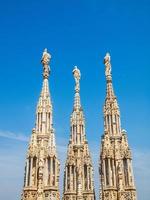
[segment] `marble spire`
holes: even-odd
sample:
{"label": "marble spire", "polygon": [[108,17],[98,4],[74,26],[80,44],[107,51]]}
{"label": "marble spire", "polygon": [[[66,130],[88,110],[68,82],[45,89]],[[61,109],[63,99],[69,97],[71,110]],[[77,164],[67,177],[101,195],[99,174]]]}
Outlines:
{"label": "marble spire", "polygon": [[121,128],[119,107],[117,101],[117,99],[114,93],[112,80],[110,56],[108,52],[104,58],[105,71],[106,81],[106,95],[104,107],[104,133],[102,137],[101,143],[100,158],[100,169],[99,167],[101,185],[100,192],[100,200],[136,200],[136,191],[134,183],[134,179],[132,167],[132,157],[130,148],[128,144],[127,133]]}
{"label": "marble spire", "polygon": [[51,55],[47,52],[46,48],[43,53],[41,62],[43,66],[43,84],[36,111],[36,119],[35,128],[33,128],[31,138],[29,144],[26,160],[25,175],[23,191],[22,196],[22,200],[46,200],[53,199],[58,200],[60,199],[59,188],[59,176],[60,166],[59,161],[57,157],[55,139],[55,134],[53,126],[53,113],[50,93],[48,80],[50,73],[50,69],[49,62],[50,64]]}
{"label": "marble spire", "polygon": [[89,200],[87,199],[93,200],[95,199],[95,195],[93,179],[93,170],[91,158],[87,140],[86,138],[85,129],[85,123],[83,111],[81,106],[80,97],[80,81],[81,75],[80,71],[76,66],[73,71],[73,75],[75,80],[75,93],[73,111],[71,115],[70,122],[70,138],[68,146],[67,157],[65,166],[64,179],[64,185],[63,200],[83,200],[81,199]]}

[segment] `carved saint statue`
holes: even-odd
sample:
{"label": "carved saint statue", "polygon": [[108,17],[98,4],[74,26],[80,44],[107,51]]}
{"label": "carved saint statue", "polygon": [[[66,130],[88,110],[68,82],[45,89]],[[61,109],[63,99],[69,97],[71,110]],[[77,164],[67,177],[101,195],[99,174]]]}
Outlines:
{"label": "carved saint statue", "polygon": [[45,49],[43,53],[41,63],[42,61],[43,67],[43,74],[44,78],[48,78],[50,70],[49,64],[51,57],[51,56],[47,51],[47,49]]}
{"label": "carved saint statue", "polygon": [[111,68],[110,59],[110,55],[108,52],[104,58],[105,70],[105,74],[106,76],[110,76],[111,74]]}
{"label": "carved saint statue", "polygon": [[33,167],[32,170],[32,186],[35,185],[35,167]]}
{"label": "carved saint statue", "polygon": [[118,164],[118,168],[117,166],[118,170],[118,176],[119,186],[119,190],[122,191],[123,189],[123,182],[122,169],[121,171],[122,167],[122,164],[119,160]]}
{"label": "carved saint statue", "polygon": [[76,85],[76,89],[80,90],[78,89],[80,89],[79,82],[81,75],[80,71],[77,67],[76,65],[73,71],[73,74],[75,79]]}
{"label": "carved saint statue", "polygon": [[39,168],[38,177],[41,179],[43,179],[43,163],[44,165],[43,161],[44,163],[43,158],[40,158],[39,163]]}
{"label": "carved saint statue", "polygon": [[78,187],[77,185],[78,189],[78,195],[81,195],[82,191],[82,166],[81,161],[78,161],[77,168],[78,179],[77,183]]}
{"label": "carved saint statue", "polygon": [[47,52],[47,48],[46,50],[45,48],[42,56],[42,61],[43,65],[49,65],[50,59],[51,59],[51,55]]}

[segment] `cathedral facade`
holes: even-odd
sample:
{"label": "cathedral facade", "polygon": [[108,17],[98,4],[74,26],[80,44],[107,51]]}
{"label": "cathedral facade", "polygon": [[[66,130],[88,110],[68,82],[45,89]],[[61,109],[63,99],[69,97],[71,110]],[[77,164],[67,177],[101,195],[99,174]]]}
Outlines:
{"label": "cathedral facade", "polygon": [[[49,81],[48,81],[51,70],[49,65],[51,56],[45,48],[42,57],[41,62],[43,66],[43,84],[36,111],[36,122],[32,132],[28,148],[26,159],[23,190],[22,191],[21,200],[60,200],[59,182],[60,170],[60,163],[57,154],[55,139],[55,133],[53,125],[53,111],[49,86]],[[132,165],[132,160],[131,151],[128,144],[126,130],[121,129],[120,114],[119,108],[116,97],[113,90],[111,69],[110,56],[108,53],[104,58],[106,82],[106,96],[104,108],[104,133],[101,140],[99,171],[100,179],[100,194],[98,198],[101,200],[137,200],[136,195],[136,189],[134,183],[134,179]],[[65,164],[63,192],[62,199],[65,200],[95,200],[95,192],[93,176],[93,168],[91,156],[86,135],[84,115],[80,99],[80,82],[81,74],[79,69],[76,66],[73,71],[73,75],[75,80],[75,89],[73,109],[70,119],[70,137],[68,145],[67,156]]]}

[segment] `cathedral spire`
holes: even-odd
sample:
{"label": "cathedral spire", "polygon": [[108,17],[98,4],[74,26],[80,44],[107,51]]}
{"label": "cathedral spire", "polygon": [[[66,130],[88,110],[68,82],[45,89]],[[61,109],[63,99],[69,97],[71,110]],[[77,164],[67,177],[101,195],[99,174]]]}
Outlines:
{"label": "cathedral spire", "polygon": [[52,129],[52,120],[53,122],[52,115],[52,106],[50,92],[49,88],[49,84],[48,80],[50,73],[50,68],[49,64],[50,62],[51,56],[47,51],[47,49],[45,49],[42,56],[41,62],[43,66],[43,83],[41,92],[37,106],[37,110],[36,114],[37,118],[36,123],[36,129],[39,134],[48,134]]}
{"label": "cathedral spire", "polygon": [[42,88],[37,106],[36,113],[36,119],[35,128],[33,128],[31,138],[29,145],[26,161],[24,186],[22,196],[22,200],[44,200],[53,199],[60,200],[59,189],[59,176],[60,166],[59,161],[57,157],[55,139],[55,134],[53,126],[53,116],[51,99],[50,95],[49,84],[48,80],[50,73],[50,69],[49,65],[51,56],[48,52],[46,48],[43,53],[41,62],[43,66],[43,83]]}
{"label": "cathedral spire", "polygon": [[100,192],[101,190],[100,196],[100,200],[126,200],[130,199],[131,200],[136,200],[136,190],[134,184],[134,178],[132,170],[132,160],[131,151],[129,147],[127,139],[127,135],[125,131],[121,129],[120,117],[120,113],[119,108],[116,97],[113,90],[112,79],[110,59],[110,55],[107,53],[104,59],[105,69],[106,83],[107,85],[105,102],[104,109],[104,133],[102,137],[100,157],[100,175],[101,185]]}
{"label": "cathedral spire", "polygon": [[81,107],[80,94],[80,82],[81,74],[79,69],[75,66],[72,72],[75,80],[75,91],[74,102],[73,111],[71,115],[71,120],[72,128],[74,123],[74,128],[76,125],[76,127],[72,133],[72,138],[73,138],[72,142],[76,144],[83,144],[85,135],[85,131],[84,128],[85,124],[84,119],[84,115],[83,111]]}
{"label": "cathedral spire", "polygon": [[90,199],[91,200],[95,200],[95,196],[93,180],[93,170],[92,163],[85,132],[85,126],[83,110],[81,109],[80,96],[80,82],[79,82],[81,75],[80,71],[76,66],[73,71],[73,73],[75,80],[75,96],[73,110],[70,120],[70,138],[68,146],[67,156],[66,165],[65,163],[64,183],[64,187],[63,200],[80,200],[84,199],[86,200]]}

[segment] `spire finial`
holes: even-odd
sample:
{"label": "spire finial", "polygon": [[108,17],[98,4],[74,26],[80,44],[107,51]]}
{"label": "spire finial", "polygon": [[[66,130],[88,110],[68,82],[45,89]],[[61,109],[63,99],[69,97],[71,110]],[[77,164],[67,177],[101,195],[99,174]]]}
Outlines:
{"label": "spire finial", "polygon": [[81,76],[81,75],[80,71],[76,65],[73,70],[73,74],[75,81],[76,85],[75,86],[75,91],[78,92],[79,92],[80,88],[80,81],[79,83]]}
{"label": "spire finial", "polygon": [[110,64],[111,58],[109,53],[106,53],[106,54],[104,58],[105,70],[106,79],[110,79],[111,77],[111,62]]}
{"label": "spire finial", "polygon": [[41,61],[43,65],[43,78],[45,79],[49,77],[50,72],[50,68],[49,63],[50,63],[51,55],[47,52],[47,48],[45,48],[43,52],[42,58]]}
{"label": "spire finial", "polygon": [[107,97],[112,97],[110,98],[115,97],[113,89],[112,81],[111,66],[111,58],[109,53],[106,53],[105,57],[104,58],[105,72],[106,79],[107,85],[107,90],[106,94],[107,92]]}
{"label": "spire finial", "polygon": [[80,109],[81,105],[80,100],[80,93],[79,95],[80,87],[80,81],[79,83],[81,76],[80,70],[76,67],[78,66],[75,66],[73,71],[73,75],[75,80],[75,92],[74,107],[75,111],[76,110]]}

